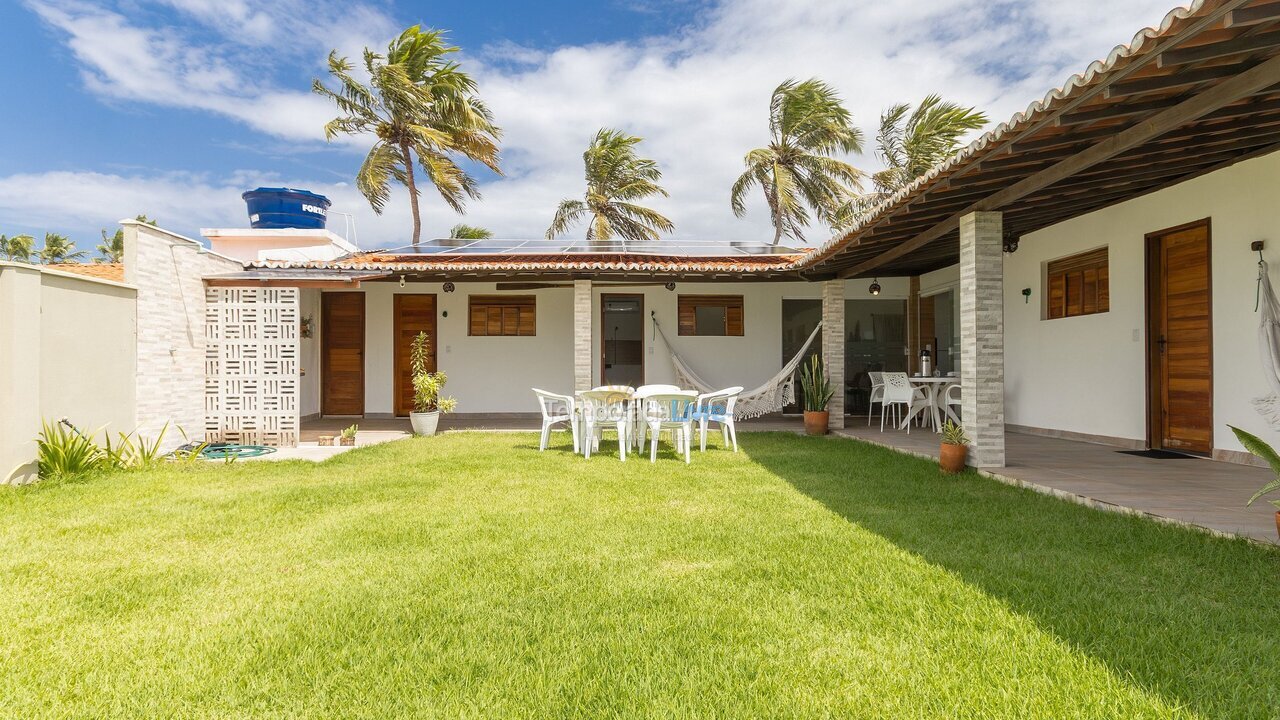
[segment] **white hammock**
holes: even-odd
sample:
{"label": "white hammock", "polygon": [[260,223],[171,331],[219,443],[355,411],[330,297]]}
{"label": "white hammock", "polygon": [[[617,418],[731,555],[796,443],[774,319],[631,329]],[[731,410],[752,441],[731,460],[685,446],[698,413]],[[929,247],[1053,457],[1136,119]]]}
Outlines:
{"label": "white hammock", "polygon": [[[769,413],[778,412],[795,401],[794,374],[808,349],[821,330],[820,322],[794,357],[773,377],[757,388],[743,391],[739,394],[734,413],[735,421],[758,417]],[[703,393],[712,392],[721,388],[708,383],[699,376],[675,350],[655,317],[651,318],[655,328],[667,348],[675,370],[677,382],[681,387],[691,387]]]}
{"label": "white hammock", "polygon": [[1269,394],[1252,400],[1255,408],[1274,429],[1280,430],[1280,305],[1270,283],[1266,263],[1259,260],[1259,302],[1260,318],[1258,332],[1259,351],[1264,373],[1271,390]]}

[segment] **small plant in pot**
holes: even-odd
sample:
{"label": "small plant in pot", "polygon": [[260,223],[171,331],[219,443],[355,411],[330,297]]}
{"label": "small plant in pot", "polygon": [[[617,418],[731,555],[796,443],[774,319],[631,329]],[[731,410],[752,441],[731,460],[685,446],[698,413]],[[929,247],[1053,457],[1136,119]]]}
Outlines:
{"label": "small plant in pot", "polygon": [[939,461],[941,469],[944,473],[952,474],[960,472],[965,469],[970,440],[962,427],[949,419],[942,425]]}
{"label": "small plant in pot", "polygon": [[828,432],[829,420],[828,406],[834,392],[826,375],[822,359],[816,354],[802,368],[800,382],[801,382],[804,423],[806,435],[824,435]]}
{"label": "small plant in pot", "polygon": [[[1265,495],[1275,492],[1280,491],[1280,454],[1270,445],[1254,435],[1234,426],[1229,426],[1247,451],[1267,462],[1275,476],[1272,480],[1267,483],[1250,498],[1247,505],[1251,505],[1257,500]],[[1280,500],[1268,500],[1276,508],[1275,519],[1278,534],[1280,534]]]}
{"label": "small plant in pot", "polygon": [[451,412],[456,408],[456,400],[452,398],[442,397],[441,392],[447,382],[447,375],[442,372],[431,372],[427,370],[428,361],[430,356],[429,337],[425,332],[420,332],[413,339],[410,349],[411,378],[414,397],[413,411],[409,414],[414,435],[431,436],[436,433],[440,414]]}
{"label": "small plant in pot", "polygon": [[354,424],[340,431],[339,440],[341,446],[353,446],[355,445],[358,428],[358,424]]}

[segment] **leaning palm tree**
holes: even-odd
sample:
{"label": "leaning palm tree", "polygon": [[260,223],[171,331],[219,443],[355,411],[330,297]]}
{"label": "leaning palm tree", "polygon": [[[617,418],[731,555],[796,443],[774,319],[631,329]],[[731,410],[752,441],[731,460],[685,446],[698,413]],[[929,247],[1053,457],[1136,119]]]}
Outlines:
{"label": "leaning palm tree", "polygon": [[489,230],[482,227],[469,225],[460,223],[453,226],[450,230],[449,238],[456,239],[468,239],[475,240],[488,239],[493,237],[493,233]]}
{"label": "leaning palm tree", "polygon": [[863,173],[847,162],[832,157],[836,152],[861,153],[862,133],[852,123],[852,117],[833,88],[815,78],[801,82],[788,78],[773,91],[769,111],[770,142],[768,146],[751,150],[745,157],[746,170],[732,186],[731,205],[736,216],[741,217],[746,213],[745,197],[752,187],[759,186],[763,193],[775,232],[774,244],[779,243],[783,235],[804,240],[802,229],[813,219],[830,223],[860,184]]}
{"label": "leaning palm tree", "polygon": [[124,234],[122,229],[117,229],[113,236],[108,236],[105,230],[101,230],[102,242],[95,247],[101,257],[95,258],[95,262],[104,263],[118,263],[122,262],[124,253]]}
{"label": "leaning palm tree", "polygon": [[50,232],[46,232],[42,249],[36,255],[42,264],[53,264],[69,262],[78,262],[86,256],[85,251],[76,250],[76,246],[67,236]]}
{"label": "leaning palm tree", "polygon": [[587,240],[606,240],[616,236],[631,241],[659,240],[659,233],[670,233],[674,228],[673,223],[659,212],[635,203],[656,194],[667,198],[668,194],[658,183],[662,174],[655,161],[637,156],[635,146],[642,141],[641,137],[626,134],[617,130],[601,128],[583,155],[587,185],[584,200],[566,199],[560,203],[546,235],[549,240],[556,237],[587,215],[591,216],[586,235]]}
{"label": "leaning palm tree", "polygon": [[458,157],[475,161],[500,174],[497,140],[501,134],[487,106],[475,94],[476,82],[446,57],[459,49],[446,44],[442,30],[423,30],[415,24],[390,43],[386,56],[364,49],[363,66],[369,77],[367,85],[352,75],[353,65],[334,51],[328,57],[329,72],[339,83],[333,90],[318,79],[313,82],[313,91],[334,101],[342,115],[326,124],[325,133],[328,141],[340,134],[372,134],[377,138],[358,171],[356,182],[376,213],[381,213],[390,197],[391,180],[404,184],[408,190],[413,221],[412,243],[417,245],[421,234],[418,178],[414,166],[416,162],[427,182],[435,186],[444,202],[460,214],[467,200],[481,197],[475,179],[457,164]]}
{"label": "leaning palm tree", "polygon": [[30,263],[34,249],[34,238],[29,235],[22,234],[10,238],[0,235],[0,252],[7,260],[26,263]]}
{"label": "leaning palm tree", "polygon": [[862,196],[854,201],[855,208],[865,211],[879,201],[905,187],[937,165],[956,153],[961,147],[960,142],[965,133],[979,129],[988,122],[987,115],[971,107],[967,108],[944,100],[937,94],[930,94],[913,109],[906,103],[897,104],[882,113],[877,138],[877,155],[887,167],[871,176],[876,191]]}

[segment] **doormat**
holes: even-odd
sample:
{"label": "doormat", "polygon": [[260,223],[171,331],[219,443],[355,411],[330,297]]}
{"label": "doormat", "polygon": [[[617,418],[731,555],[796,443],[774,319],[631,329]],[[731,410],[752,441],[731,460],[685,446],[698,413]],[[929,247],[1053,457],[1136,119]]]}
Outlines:
{"label": "doormat", "polygon": [[1201,459],[1195,456],[1164,450],[1140,450],[1118,451],[1118,453],[1123,454],[1152,459]]}

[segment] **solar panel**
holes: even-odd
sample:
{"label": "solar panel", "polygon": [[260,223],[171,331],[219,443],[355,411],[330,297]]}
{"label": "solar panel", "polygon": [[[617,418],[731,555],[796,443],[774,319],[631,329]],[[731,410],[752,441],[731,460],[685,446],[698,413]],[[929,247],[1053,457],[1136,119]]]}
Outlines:
{"label": "solar panel", "polygon": [[373,252],[402,255],[552,255],[577,254],[620,254],[698,257],[726,257],[799,254],[796,248],[759,243],[733,242],[701,240],[666,240],[647,242],[632,242],[616,238],[607,240],[563,239],[488,239],[474,240],[450,238],[424,240],[420,244],[378,250]]}

